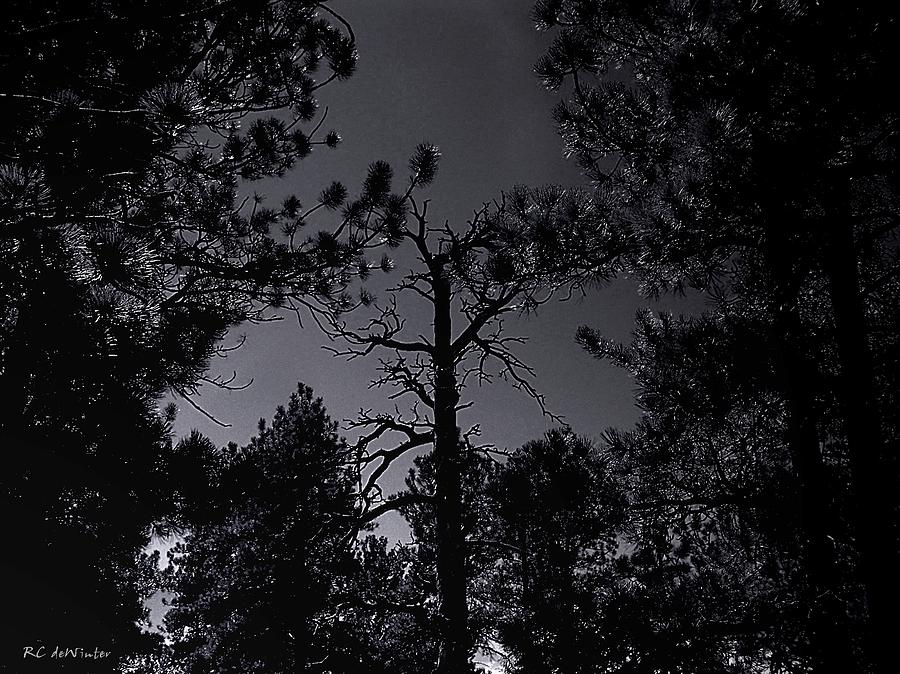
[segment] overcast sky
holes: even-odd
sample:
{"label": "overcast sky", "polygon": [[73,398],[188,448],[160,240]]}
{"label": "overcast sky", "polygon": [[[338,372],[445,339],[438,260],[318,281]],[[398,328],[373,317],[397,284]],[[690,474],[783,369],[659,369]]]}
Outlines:
{"label": "overcast sky", "polygon": [[[444,154],[436,181],[427,191],[434,220],[462,224],[475,208],[516,184],[584,184],[574,164],[566,160],[550,114],[558,96],[543,90],[532,68],[550,38],[535,31],[529,15],[532,2],[504,0],[378,0],[336,0],[332,5],[354,25],[360,52],[358,71],[350,80],[323,88],[320,101],[330,108],[326,125],[339,131],[344,141],[337,150],[316,152],[281,181],[257,186],[267,197],[278,200],[290,191],[309,201],[332,180],[340,180],[355,194],[370,162],[381,158],[394,165],[397,179],[405,179],[407,158],[419,141],[435,142]],[[237,371],[239,380],[254,379],[252,387],[239,393],[203,388],[198,403],[232,427],[219,428],[181,402],[175,431],[179,436],[196,427],[220,445],[232,440],[242,444],[254,433],[259,417],[270,418],[276,406],[285,402],[299,380],[312,387],[336,420],[352,417],[359,407],[392,410],[383,392],[367,390],[376,361],[347,363],[333,358],[320,348],[326,340],[311,326],[301,330],[292,317],[279,323],[241,327],[232,336],[247,335],[246,345],[216,366],[226,372]],[[509,328],[530,338],[519,353],[537,369],[536,384],[555,413],[562,414],[576,432],[596,438],[609,425],[630,425],[635,419],[631,380],[620,372],[587,356],[574,342],[575,328],[584,323],[601,328],[609,338],[626,339],[636,310],[647,305],[627,279],[576,301],[546,306],[538,316],[524,319]],[[465,392],[477,404],[460,419],[465,426],[479,422],[486,440],[510,449],[539,436],[553,425],[525,395],[502,383]],[[388,476],[387,493],[402,487],[403,470]],[[394,536],[403,529],[388,521],[380,532]],[[409,264],[400,257],[396,277]]]}

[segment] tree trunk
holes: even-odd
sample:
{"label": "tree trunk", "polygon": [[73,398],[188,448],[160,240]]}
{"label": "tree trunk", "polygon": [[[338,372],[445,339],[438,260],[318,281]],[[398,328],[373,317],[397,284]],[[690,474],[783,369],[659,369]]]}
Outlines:
{"label": "tree trunk", "polygon": [[436,464],[436,491],[437,571],[441,618],[441,640],[437,674],[467,674],[473,670],[470,663],[471,646],[468,625],[466,554],[462,518],[462,456],[456,416],[456,407],[459,399],[452,348],[451,310],[452,296],[447,280],[439,276],[434,283],[434,369],[435,375],[434,398],[434,456]]}
{"label": "tree trunk", "polygon": [[869,619],[868,652],[877,672],[894,671],[896,656],[887,638],[900,595],[897,577],[900,563],[898,559],[896,521],[893,498],[896,493],[896,476],[886,459],[872,357],[867,335],[865,308],[861,297],[855,243],[849,217],[849,194],[847,188],[830,191],[827,249],[827,269],[840,367],[838,400],[841,404],[849,456],[853,498],[853,518],[857,551],[859,555],[859,574],[865,590]]}
{"label": "tree trunk", "polygon": [[813,389],[818,376],[817,369],[804,351],[805,332],[798,312],[792,265],[793,253],[790,239],[783,231],[773,232],[769,240],[769,260],[773,278],[774,319],[776,336],[780,350],[780,374],[787,404],[787,439],[799,488],[803,565],[808,585],[810,647],[814,672],[851,672],[857,670],[847,623],[847,613],[839,598],[840,579],[832,537],[834,510],[826,467],[821,452]]}
{"label": "tree trunk", "polygon": [[795,471],[800,487],[800,520],[805,570],[809,587],[811,644],[817,664],[813,671],[855,671],[851,645],[847,627],[847,616],[838,594],[841,585],[837,565],[836,552],[830,534],[834,511],[826,468],[822,458],[812,396],[808,389],[810,378],[817,375],[796,343],[790,324],[798,321],[795,316],[788,315],[780,317],[780,331],[784,337],[782,372],[786,384],[788,408],[787,436]]}

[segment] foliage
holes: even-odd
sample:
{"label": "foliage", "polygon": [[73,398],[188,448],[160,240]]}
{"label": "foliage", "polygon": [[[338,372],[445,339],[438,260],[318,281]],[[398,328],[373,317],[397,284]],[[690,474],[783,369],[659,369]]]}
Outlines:
{"label": "foliage", "polygon": [[[280,221],[297,229],[310,211],[291,198],[279,209],[238,209],[239,181],[281,175],[317,144],[333,144],[334,137],[319,138],[298,128],[317,114],[316,92],[326,81],[351,75],[355,58],[352,36],[320,16],[316,3],[284,2],[258,4],[213,3],[197,7],[180,3],[13,3],[5,27],[0,105],[8,122],[0,139],[5,269],[3,305],[9,335],[3,343],[24,341],[43,346],[49,338],[42,334],[23,335],[30,306],[37,312],[42,292],[74,292],[67,304],[81,307],[88,321],[104,321],[111,334],[99,345],[141,366],[143,391],[189,390],[205,372],[214,346],[229,325],[260,315],[259,308],[280,302],[278,285],[309,290],[325,275],[321,259],[306,246],[280,243],[268,231]],[[41,288],[41,280],[55,273],[62,288]],[[313,78],[323,61],[331,72],[322,83]]]}
{"label": "foliage", "polygon": [[[612,432],[597,446],[566,431],[555,431],[516,450],[487,480],[488,528],[494,562],[490,565],[484,599],[490,607],[491,633],[510,672],[728,672],[807,671],[809,653],[805,646],[808,606],[803,603],[803,576],[797,564],[796,523],[777,519],[795,519],[788,467],[775,456],[747,453],[739,441],[772,442],[770,420],[742,433],[720,431],[708,455],[698,454],[696,439],[674,447],[647,428],[672,409],[657,397],[635,432]],[[701,425],[702,405],[684,416],[683,428]],[[633,363],[649,364],[640,353],[630,355]]]}
{"label": "foliage", "polygon": [[186,541],[175,549],[172,607],[165,622],[174,640],[174,652],[185,672],[234,671],[293,671],[317,667],[341,656],[335,644],[344,637],[338,619],[330,610],[335,596],[341,593],[353,563],[346,537],[354,512],[354,474],[347,466],[347,446],[336,436],[336,427],[310,389],[301,385],[285,407],[279,407],[270,426],[261,421],[259,434],[241,449],[231,445],[218,454],[208,477],[212,490],[197,495],[202,499],[214,498],[214,509],[199,505],[186,509],[190,528]]}
{"label": "foliage", "polygon": [[[534,10],[541,26],[562,28],[538,68],[549,87],[572,81],[573,98],[557,107],[556,118],[567,147],[601,189],[619,200],[619,213],[634,225],[647,290],[687,286],[706,290],[715,279],[729,276],[757,260],[776,224],[790,244],[799,271],[822,263],[823,231],[814,224],[823,218],[830,191],[843,174],[854,176],[853,196],[862,234],[877,238],[891,222],[896,193],[889,176],[896,161],[895,108],[881,83],[889,77],[896,48],[895,23],[885,9],[866,3],[831,8],[803,2],[654,2],[642,8],[626,2],[600,0],[585,2],[539,2]],[[827,51],[814,48],[824,40],[833,47]]]}
{"label": "foliage", "polygon": [[605,632],[596,629],[599,619],[592,593],[598,574],[608,575],[607,560],[615,556],[618,545],[616,537],[623,513],[617,486],[609,478],[609,471],[598,451],[587,441],[566,430],[556,430],[516,450],[488,479],[485,490],[490,518],[484,538],[496,560],[484,600],[492,607],[492,633],[507,655],[509,672],[592,672],[603,660]]}
{"label": "foliage", "polygon": [[[593,354],[611,359],[634,375],[642,418],[634,430],[607,432],[605,449],[615,461],[628,496],[628,540],[637,548],[629,563],[632,574],[644,569],[656,582],[642,598],[655,608],[645,610],[688,630],[686,644],[706,644],[705,668],[713,672],[731,662],[737,671],[805,671],[816,662],[815,638],[810,624],[809,579],[804,567],[800,488],[784,432],[787,409],[773,363],[777,350],[764,323],[753,323],[746,316],[712,313],[689,319],[641,312],[632,341],[627,347],[599,340],[594,332],[582,329],[580,337]],[[852,570],[853,552],[844,546],[839,551],[841,617],[845,620],[860,613]],[[847,481],[846,467],[832,463],[828,485],[836,494]],[[681,668],[699,667],[690,651],[676,650],[667,655]],[[651,633],[647,641],[648,658],[656,659],[667,650]],[[637,616],[642,599],[640,593],[631,599]],[[835,531],[836,540],[847,541],[849,531]],[[651,571],[670,570],[657,578]]]}
{"label": "foliage", "polygon": [[356,548],[357,567],[343,605],[345,616],[343,623],[348,642],[355,641],[352,649],[356,663],[348,661],[347,672],[363,671],[378,674],[396,672],[407,674],[429,674],[433,669],[433,663],[437,660],[440,636],[435,618],[435,583],[433,558],[418,545],[396,544],[390,549],[386,538],[371,536],[364,537]]}
{"label": "foliage", "polygon": [[[358,475],[347,445],[335,435],[336,427],[308,387],[300,386],[285,409],[279,408],[270,426],[261,421],[260,432],[246,447],[215,450],[204,437],[194,434],[176,449],[186,463],[195,467],[193,476],[179,485],[181,522],[188,532],[186,540],[171,553],[172,568],[165,586],[174,593],[165,622],[172,645],[143,660],[184,673],[222,671],[292,672],[296,670],[330,672],[430,672],[438,644],[433,610],[434,564],[420,546],[396,546],[390,550],[386,539],[368,535],[356,541],[352,534],[358,530]],[[130,666],[140,667],[142,660],[136,656]]]}
{"label": "foliage", "polygon": [[[226,330],[239,322],[264,318],[267,308],[285,305],[287,294],[331,293],[340,267],[358,255],[353,243],[325,254],[311,238],[294,237],[312,213],[336,205],[335,196],[306,208],[292,197],[279,208],[265,208],[244,182],[282,175],[317,146],[335,146],[339,135],[323,131],[315,94],[325,83],[352,75],[356,58],[352,29],[322,2],[54,2],[8,3],[0,35],[0,273],[0,379],[9,396],[0,421],[2,440],[14,450],[0,485],[0,506],[24,552],[6,563],[15,588],[14,604],[22,610],[21,631],[28,639],[88,636],[111,647],[135,632],[141,611],[128,568],[148,537],[148,527],[172,512],[167,499],[170,412],[158,414],[156,399],[168,391],[188,398],[204,376]],[[65,549],[69,562],[62,565],[59,549]]]}
{"label": "foliage", "polygon": [[[760,542],[746,561],[767,569],[774,558],[782,568],[768,579],[778,596],[768,648],[773,667],[867,667],[890,672],[893,658],[888,642],[876,635],[890,622],[896,595],[896,429],[890,404],[896,390],[896,326],[885,324],[882,307],[888,295],[896,301],[897,107],[882,85],[893,69],[898,41],[893,13],[872,3],[833,5],[798,2],[657,2],[644,5],[615,1],[549,1],[536,4],[536,20],[557,35],[537,68],[552,89],[571,84],[571,96],[555,110],[566,147],[594,182],[596,196],[627,229],[633,242],[631,265],[646,292],[695,290],[710,296],[712,313],[694,323],[640,318],[634,348],[619,351],[586,329],[581,340],[598,356],[616,359],[636,375],[646,416],[635,433],[614,440],[640,465],[641,488],[656,499],[701,500],[708,509],[721,498],[716,519],[734,517]],[[799,601],[810,606],[805,618],[790,609]]]}
{"label": "foliage", "polygon": [[[461,399],[467,382],[489,383],[500,377],[534,398],[548,415],[543,398],[533,384],[533,369],[515,353],[524,338],[505,334],[504,319],[509,314],[529,314],[558,294],[564,298],[614,276],[629,245],[620,229],[606,225],[604,209],[597,207],[581,192],[552,186],[539,189],[515,188],[492,204],[484,204],[463,227],[432,227],[428,217],[429,201],[419,202],[414,194],[423,177],[434,178],[439,154],[433,146],[420,146],[410,163],[411,176],[404,194],[390,195],[390,171],[373,164],[365,189],[393,206],[397,219],[384,229],[388,246],[407,245],[418,258],[416,264],[387,294],[388,300],[380,302],[363,287],[356,309],[370,316],[368,323],[356,329],[349,325],[352,315],[329,306],[309,306],[328,336],[345,345],[331,349],[335,355],[355,359],[377,352],[393,354],[379,361],[381,375],[372,386],[393,389],[388,399],[408,398],[413,401],[408,412],[378,413],[363,409],[351,426],[363,433],[356,445],[358,461],[367,476],[360,487],[361,522],[370,522],[386,512],[423,504],[434,507],[433,536],[441,637],[437,671],[446,674],[470,671],[479,619],[467,599],[470,572],[466,540],[466,484],[472,478],[469,452],[485,451],[472,443],[480,432],[478,426],[461,433],[456,414],[472,404]],[[429,478],[405,493],[384,497],[379,481],[397,459],[430,445]],[[402,297],[413,297],[424,304],[434,317],[427,336],[408,324],[399,305]]]}

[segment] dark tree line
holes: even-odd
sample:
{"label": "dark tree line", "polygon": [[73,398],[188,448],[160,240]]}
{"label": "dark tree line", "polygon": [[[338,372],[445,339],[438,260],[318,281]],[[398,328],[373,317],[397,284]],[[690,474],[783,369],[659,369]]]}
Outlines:
{"label": "dark tree line", "polygon": [[[472,672],[485,665],[523,674],[602,672],[888,672],[894,660],[889,635],[898,595],[897,481],[898,406],[897,111],[889,86],[899,37],[895,11],[873,4],[717,1],[545,0],[535,5],[534,19],[553,38],[536,71],[563,99],[554,112],[564,144],[592,184],[587,189],[517,187],[476,209],[468,222],[434,226],[421,192],[435,179],[440,152],[423,143],[410,158],[408,181],[395,193],[391,166],[375,161],[357,197],[335,182],[308,208],[292,196],[276,209],[247,194],[251,181],[282,176],[317,145],[336,145],[314,100],[319,86],[353,74],[354,32],[325,2],[12,3],[4,20],[0,50],[0,257],[0,377],[10,398],[0,423],[8,448],[0,504],[19,553],[5,558],[18,620],[6,634],[17,649],[35,639],[104,637],[124,672]],[[599,328],[583,327],[575,337],[587,351],[633,375],[640,421],[591,441],[564,427],[512,451],[478,444],[479,427],[459,428],[468,385],[507,380],[553,419],[508,322],[622,273],[635,277],[646,295],[690,293],[707,298],[702,316],[638,313],[630,344],[610,343]],[[310,389],[302,386],[247,446],[218,448],[196,433],[175,443],[156,401],[168,391],[188,400],[201,382],[231,386],[206,374],[229,328],[280,311],[304,313],[331,339],[335,356],[381,358],[377,380],[394,412],[363,410],[347,429],[359,438],[346,442]],[[168,592],[167,642],[139,634],[140,597]],[[139,554],[154,527],[181,532],[165,573]],[[411,542],[392,546],[369,531],[381,514],[399,511],[410,525]],[[370,274],[393,269],[392,251],[403,246],[415,256],[412,269],[380,294],[370,291]],[[387,470],[412,459],[405,491],[385,496],[381,481]],[[429,325],[408,324],[405,297],[428,304]],[[335,211],[330,229],[301,232],[320,210]]]}

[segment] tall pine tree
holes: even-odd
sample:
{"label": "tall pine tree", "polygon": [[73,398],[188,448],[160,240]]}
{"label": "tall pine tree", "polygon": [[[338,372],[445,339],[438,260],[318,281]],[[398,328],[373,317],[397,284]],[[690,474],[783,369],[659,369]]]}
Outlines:
{"label": "tall pine tree", "polygon": [[[840,539],[845,517],[854,522],[848,541],[858,562],[857,579],[864,585],[870,630],[864,656],[880,671],[889,671],[893,656],[884,634],[897,598],[896,466],[894,459],[897,431],[891,404],[896,394],[896,326],[884,317],[884,306],[896,300],[896,247],[891,243],[896,225],[897,108],[883,84],[890,79],[898,43],[894,13],[873,3],[835,4],[763,2],[650,3],[541,1],[534,10],[541,25],[560,29],[539,70],[551,87],[571,83],[572,95],[555,113],[568,150],[577,157],[604,199],[613,199],[634,234],[639,254],[635,262],[648,292],[689,287],[712,294],[724,305],[736,301],[767,325],[765,342],[776,347],[770,365],[786,408],[783,430],[799,492],[804,568],[815,601],[812,619],[816,668],[855,667],[860,655],[843,626],[849,607],[841,602]],[[830,473],[845,461],[849,468],[848,500],[831,489]]]}

